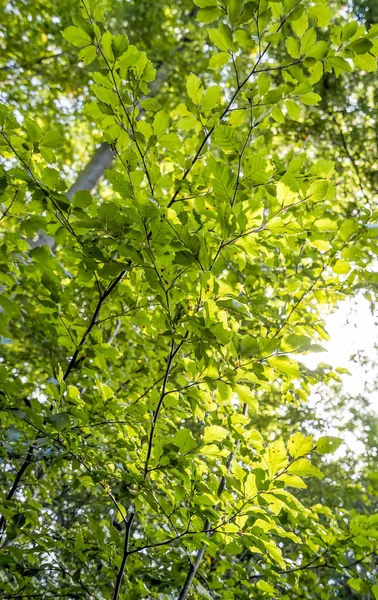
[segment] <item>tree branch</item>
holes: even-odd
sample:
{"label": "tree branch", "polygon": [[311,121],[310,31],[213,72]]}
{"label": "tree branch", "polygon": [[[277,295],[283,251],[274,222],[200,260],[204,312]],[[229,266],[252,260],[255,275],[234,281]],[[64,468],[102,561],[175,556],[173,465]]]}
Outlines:
{"label": "tree branch", "polygon": [[66,381],[72,371],[75,367],[77,363],[79,354],[81,350],[93,328],[96,325],[100,311],[102,306],[105,301],[121,280],[126,272],[125,269],[116,277],[103,294],[101,294],[90,322],[80,341],[80,342],[76,348],[63,377],[63,381]]}
{"label": "tree branch", "polygon": [[152,421],[148,444],[147,454],[145,462],[144,471],[144,479],[146,479],[148,474],[148,467],[152,451],[154,435],[157,422],[164,400],[166,393],[166,387],[171,369],[173,360],[176,355],[182,346],[188,334],[187,331],[184,339],[179,343],[175,350],[174,345],[174,341],[172,338],[170,353],[168,359],[162,387],[161,393]]}
{"label": "tree branch", "polygon": [[[240,84],[237,87],[231,97],[231,98],[217,121],[208,131],[198,149],[189,166],[185,171],[181,179],[181,182],[185,180],[200,157],[203,149],[215,130],[215,128],[223,119],[228,113],[233,103],[236,99],[241,91],[249,81],[252,76],[256,73],[258,65],[259,65],[271,46],[271,42],[269,42],[265,48],[260,54],[254,66],[250,72]],[[299,0],[292,9],[281,22],[275,33],[279,32],[286,22],[291,13],[297,8],[301,1]],[[168,204],[169,209],[176,200],[177,196],[179,193],[179,188],[178,188]]]}
{"label": "tree branch", "polygon": [[[68,191],[67,196],[71,199],[76,191],[91,191],[97,186],[98,182],[103,175],[105,170],[111,166],[116,154],[107,143],[102,143],[89,162],[83,170],[79,174],[76,180]],[[167,80],[170,73],[170,69],[167,63],[162,63],[157,70],[156,78],[151,84],[149,97],[155,97],[159,92]],[[185,35],[175,52],[182,52],[187,46],[189,41]],[[139,110],[137,118],[139,120],[145,112],[139,103],[147,98],[143,95],[137,105]],[[199,9],[195,7],[188,17],[193,18]]]}
{"label": "tree branch", "polygon": [[[27,468],[31,463],[33,458],[33,454],[34,448],[32,444],[30,444],[26,457],[16,475],[14,482],[5,499],[6,501],[10,501],[15,493],[20,483],[22,477]],[[0,536],[5,529],[6,519],[3,514],[0,519]]]}
{"label": "tree branch", "polygon": [[131,529],[133,521],[135,514],[133,507],[130,510],[129,518],[125,520],[126,529],[125,533],[124,548],[123,556],[120,568],[117,576],[116,583],[113,595],[111,600],[118,600],[123,577],[126,563],[128,556],[130,555],[129,548]]}

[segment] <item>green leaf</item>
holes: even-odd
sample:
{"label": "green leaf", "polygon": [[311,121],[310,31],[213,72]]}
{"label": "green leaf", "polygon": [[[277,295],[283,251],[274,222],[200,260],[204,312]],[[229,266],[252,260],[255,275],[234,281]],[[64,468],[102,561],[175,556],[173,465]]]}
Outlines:
{"label": "green leaf", "polygon": [[136,65],[139,57],[140,53],[134,45],[129,45],[126,51],[121,54],[117,60],[116,64],[123,68],[125,68]]}
{"label": "green leaf", "polygon": [[220,103],[221,95],[221,88],[215,85],[208,87],[204,94],[201,102],[201,106],[203,110],[210,110],[216,107]]}
{"label": "green leaf", "polygon": [[78,388],[75,386],[70,385],[67,389],[69,397],[76,401],[79,401],[80,399],[80,394]]}
{"label": "green leaf", "polygon": [[330,48],[330,44],[328,42],[324,41],[317,41],[306,54],[307,57],[311,57],[316,59],[317,60],[321,60],[326,57],[328,53]]}
{"label": "green leaf", "polygon": [[[317,202],[321,200],[326,196],[329,186],[329,182],[320,180],[312,183],[308,191],[308,198],[313,202]],[[320,220],[315,223],[318,229],[322,230],[322,225],[321,227],[322,220]],[[328,220],[323,220],[327,223],[328,227]]]}
{"label": "green leaf", "polygon": [[51,420],[57,431],[61,431],[66,428],[70,426],[70,419],[68,413],[64,412],[52,416]]}
{"label": "green leaf", "polygon": [[118,98],[116,93],[109,89],[96,84],[92,84],[91,89],[98,99],[107,104],[114,107],[118,106]]}
{"label": "green leaf", "polygon": [[299,432],[294,433],[288,441],[288,452],[294,459],[307,454],[313,450],[315,446],[312,436],[304,436]]}
{"label": "green leaf", "polygon": [[285,42],[287,50],[290,56],[294,58],[300,58],[301,52],[300,54],[300,49],[299,42],[295,38],[289,37],[288,37]]}
{"label": "green leaf", "polygon": [[232,44],[232,39],[226,28],[221,28],[217,29],[209,29],[208,32],[210,39],[216,47],[217,46],[220,50],[228,52],[231,48]]}
{"label": "green leaf", "polygon": [[106,59],[110,64],[114,63],[115,59],[112,46],[113,37],[111,33],[109,31],[105,31],[103,35],[102,34],[101,44],[102,50],[104,55]]}
{"label": "green leaf", "polygon": [[264,158],[258,154],[254,154],[249,158],[248,163],[248,175],[253,183],[260,184],[267,183],[271,176],[271,172],[268,163],[265,158]]}
{"label": "green leaf", "polygon": [[169,126],[169,120],[170,122],[169,116],[164,110],[158,112],[155,116],[153,124],[153,129],[156,136],[158,137],[164,134],[168,128]]}
{"label": "green leaf", "polygon": [[68,26],[62,33],[64,38],[75,46],[79,47],[88,45],[92,42],[91,38],[88,33],[87,33],[80,28],[73,26]]}
{"label": "green leaf", "polygon": [[281,373],[282,373],[293,379],[299,377],[300,375],[298,364],[295,360],[290,358],[286,356],[274,356],[267,359],[268,364],[273,368]]}
{"label": "green leaf", "polygon": [[47,131],[43,136],[42,140],[40,141],[40,145],[49,148],[58,148],[64,144],[64,139],[60,133],[52,130],[53,131]]}
{"label": "green leaf", "polygon": [[301,40],[300,47],[300,54],[303,55],[308,55],[309,52],[315,47],[316,41],[316,34],[315,30],[312,28],[306,32]]}
{"label": "green leaf", "polygon": [[107,170],[106,169],[105,174],[108,180],[112,185],[115,191],[117,191],[121,196],[126,197],[130,197],[132,194],[132,189],[130,183],[123,174],[115,169]]}
{"label": "green leaf", "polygon": [[235,130],[225,125],[220,124],[215,128],[214,137],[215,142],[226,152],[234,152],[236,149],[236,135]]}
{"label": "green leaf", "polygon": [[177,134],[171,133],[170,134],[166,134],[162,135],[159,139],[159,143],[166,148],[171,150],[175,150],[181,147],[182,143],[180,139]]}
{"label": "green leaf", "polygon": [[222,68],[225,64],[227,64],[230,58],[228,52],[220,52],[212,55],[209,61],[209,68],[212,69],[218,69]]}
{"label": "green leaf", "polygon": [[291,22],[291,26],[294,32],[298,37],[302,37],[308,28],[308,20],[306,12],[303,12],[300,18],[295,20]]}
{"label": "green leaf", "polygon": [[338,258],[332,267],[333,271],[338,274],[348,274],[351,268],[350,264],[347,261],[339,259]]}
{"label": "green leaf", "polygon": [[106,384],[104,384],[101,382],[97,382],[97,386],[100,392],[102,398],[105,402],[109,400],[114,397],[114,393],[112,389]]}
{"label": "green leaf", "polygon": [[319,454],[323,454],[332,453],[336,451],[342,443],[342,439],[336,437],[328,436],[323,436],[316,441],[316,445],[315,449]]}
{"label": "green leaf", "polygon": [[297,475],[301,477],[316,477],[320,479],[323,479],[323,474],[318,467],[314,466],[308,459],[299,459],[290,464],[287,470],[289,474]]}
{"label": "green leaf", "polygon": [[373,44],[369,39],[365,38],[360,38],[347,46],[346,49],[351,51],[358,55],[367,53],[372,49],[373,45]]}
{"label": "green leaf", "polygon": [[307,336],[300,335],[294,334],[290,334],[282,339],[282,347],[285,351],[296,352],[303,352],[309,350],[311,347],[311,338]]}
{"label": "green leaf", "polygon": [[212,7],[207,7],[200,10],[198,12],[196,19],[199,22],[205,23],[207,24],[212,22],[219,18],[222,13],[220,8],[214,7],[210,6]]}
{"label": "green leaf", "polygon": [[294,101],[290,100],[286,100],[285,103],[286,108],[289,115],[292,119],[298,121],[300,116],[300,109],[298,105]]}
{"label": "green leaf", "polygon": [[324,4],[317,3],[311,6],[307,10],[309,16],[313,18],[317,21],[318,26],[322,27],[326,27],[329,23],[331,19],[332,13],[330,7]]}
{"label": "green leaf", "polygon": [[257,588],[264,592],[272,593],[275,594],[276,592],[275,588],[265,581],[260,579],[256,584]]}
{"label": "green leaf", "polygon": [[286,449],[283,440],[278,440],[269,446],[264,455],[263,463],[265,464],[268,470],[269,474],[271,478],[279,471],[287,466],[288,462],[287,458]]}
{"label": "green leaf", "polygon": [[193,504],[197,506],[205,506],[210,507],[214,506],[217,502],[215,497],[210,494],[206,493],[200,495],[194,496],[193,500]]}
{"label": "green leaf", "polygon": [[285,117],[281,109],[277,106],[275,106],[272,110],[272,116],[275,121],[280,123],[284,123],[285,121]]}
{"label": "green leaf", "polygon": [[32,120],[28,118],[26,118],[24,122],[24,126],[26,129],[31,139],[35,142],[40,142],[43,136],[42,131],[40,127],[37,122]]}
{"label": "green leaf", "polygon": [[10,112],[8,108],[5,104],[1,103],[0,104],[0,126],[4,127],[7,117],[9,116]]}
{"label": "green leaf", "polygon": [[354,56],[353,61],[356,67],[364,71],[368,72],[372,72],[376,71],[377,67],[377,59],[373,56],[370,54],[364,54],[362,55]]}
{"label": "green leaf", "polygon": [[118,34],[113,37],[112,42],[112,47],[115,57],[117,58],[127,51],[129,44],[128,36],[125,34]]}
{"label": "green leaf", "polygon": [[344,26],[342,30],[341,41],[344,42],[353,37],[356,32],[358,28],[358,23],[355,21],[351,21]]}
{"label": "green leaf", "polygon": [[302,94],[300,98],[303,103],[311,106],[316,105],[320,102],[322,98],[318,94],[313,92],[309,92],[309,93]]}
{"label": "green leaf", "polygon": [[209,444],[215,442],[220,442],[224,440],[229,434],[228,430],[223,427],[216,425],[212,425],[214,426],[205,427],[203,435],[203,439],[204,443]]}
{"label": "green leaf", "polygon": [[335,163],[331,160],[324,159],[320,159],[313,163],[310,169],[310,173],[317,176],[325,178],[330,178],[334,174],[335,168]]}
{"label": "green leaf", "polygon": [[217,0],[193,0],[195,5],[201,8],[212,7],[216,7],[217,5]]}
{"label": "green leaf", "polygon": [[76,207],[84,209],[88,208],[91,205],[92,201],[92,197],[89,191],[76,191],[72,199],[72,205],[74,208]]}
{"label": "green leaf", "polygon": [[342,223],[340,228],[339,230],[339,234],[343,241],[347,241],[352,235],[358,231],[358,224],[356,220],[354,219],[348,219]]}
{"label": "green leaf", "polygon": [[195,74],[190,74],[187,79],[186,84],[187,91],[188,95],[194,104],[200,104],[202,99],[203,93],[203,88],[200,80]]}
{"label": "green leaf", "polygon": [[348,72],[352,71],[352,68],[350,64],[344,59],[340,57],[332,56],[334,57],[328,57],[326,60],[326,64],[331,66],[334,70],[336,76],[337,78],[339,74],[344,72]]}
{"label": "green leaf", "polygon": [[181,453],[184,454],[195,448],[197,445],[197,443],[193,436],[191,431],[187,429],[180,429],[175,436],[175,442],[179,448]]}
{"label": "green leaf", "polygon": [[78,55],[79,60],[84,62],[85,66],[90,64],[96,59],[97,55],[97,51],[96,47],[91,45],[92,46],[87,46],[81,49]]}
{"label": "green leaf", "polygon": [[228,3],[227,7],[227,11],[230,19],[231,24],[234,25],[238,22],[238,20],[241,15],[245,0],[230,0]]}
{"label": "green leaf", "polygon": [[256,484],[256,477],[254,473],[248,473],[245,479],[244,484],[244,489],[245,495],[247,498],[251,498],[255,496],[258,491]]}
{"label": "green leaf", "polygon": [[254,412],[258,412],[258,401],[255,394],[245,385],[235,385],[235,392],[238,396],[241,402],[247,404]]}

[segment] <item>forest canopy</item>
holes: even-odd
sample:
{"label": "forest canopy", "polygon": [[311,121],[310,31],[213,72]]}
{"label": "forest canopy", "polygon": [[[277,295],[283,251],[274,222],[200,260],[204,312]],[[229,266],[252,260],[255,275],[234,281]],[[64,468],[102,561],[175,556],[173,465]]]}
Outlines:
{"label": "forest canopy", "polygon": [[[2,3],[0,37],[0,598],[59,598],[103,600],[310,599],[378,599],[378,420],[366,391],[353,397],[341,385],[344,369],[319,362],[317,368],[306,367],[305,354],[321,352],[328,337],[324,319],[344,300],[362,294],[376,312],[378,233],[377,193],[378,9],[375,0],[153,0],[12,0]],[[346,430],[364,443],[365,452],[360,456],[342,442]],[[374,370],[376,357],[356,356],[364,366]],[[319,388],[321,412],[312,397]]]}

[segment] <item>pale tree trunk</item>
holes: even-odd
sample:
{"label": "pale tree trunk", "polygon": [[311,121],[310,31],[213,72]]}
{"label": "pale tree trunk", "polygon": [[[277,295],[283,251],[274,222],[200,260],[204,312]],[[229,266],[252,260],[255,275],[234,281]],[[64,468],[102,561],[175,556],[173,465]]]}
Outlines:
{"label": "pale tree trunk", "polygon": [[[66,195],[71,201],[76,191],[92,191],[96,189],[100,180],[104,175],[105,170],[110,168],[114,158],[115,154],[107,143],[102,143],[98,148],[86,166],[79,173],[75,181],[66,193]],[[151,84],[149,97],[155,97],[161,89],[168,77],[170,71],[168,66],[163,63],[158,70],[156,78]],[[37,239],[32,240],[28,240],[29,246],[34,248],[46,245],[53,249],[55,245],[55,241],[53,237],[49,236],[43,231],[39,230]],[[140,107],[138,119],[144,114],[144,110]],[[184,44],[178,48],[178,51],[183,50]],[[142,96],[141,101],[145,100],[147,96]]]}
{"label": "pale tree trunk", "polygon": [[66,194],[71,201],[73,196],[77,191],[91,191],[95,189],[100,179],[103,175],[105,170],[111,166],[115,154],[107,143],[102,143],[96,151],[84,169],[79,173],[77,178]]}
{"label": "pale tree trunk", "polygon": [[[114,158],[115,154],[107,143],[102,143],[94,153],[87,165],[79,173],[75,181],[66,193],[67,197],[71,200],[76,191],[92,191],[96,188],[106,169],[110,168]],[[157,70],[157,74],[155,79],[151,84],[149,97],[153,97],[157,95],[168,78],[170,71],[168,63],[162,63]],[[55,240],[40,229],[37,239],[33,241],[29,240],[29,244],[31,248],[47,245],[52,249],[55,247]],[[185,37],[176,50],[176,52],[182,52],[190,40]],[[189,18],[194,18],[198,11],[196,6],[190,13]],[[140,107],[140,111],[137,118],[140,119],[144,112],[143,108]],[[148,96],[142,96],[141,101],[143,101]]]}
{"label": "pale tree trunk", "polygon": [[[71,201],[75,192],[80,191],[93,191],[97,186],[106,169],[109,169],[115,156],[115,154],[107,143],[103,143],[96,151],[91,159],[84,169],[79,174],[76,180],[66,194]],[[166,64],[162,64],[158,70],[157,75],[150,88],[150,93],[148,97],[155,97],[161,89],[168,77],[170,70]],[[140,119],[144,112],[141,107],[137,118]],[[142,96],[141,101],[145,100],[147,96]]]}

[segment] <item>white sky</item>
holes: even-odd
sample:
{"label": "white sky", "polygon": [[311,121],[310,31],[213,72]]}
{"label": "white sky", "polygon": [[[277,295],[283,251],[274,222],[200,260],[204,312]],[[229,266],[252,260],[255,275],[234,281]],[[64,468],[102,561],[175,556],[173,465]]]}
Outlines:
{"label": "white sky", "polygon": [[321,344],[327,351],[323,353],[312,353],[300,358],[308,368],[314,369],[321,362],[329,364],[333,367],[346,367],[352,375],[342,375],[343,382],[348,392],[352,394],[357,394],[363,392],[366,375],[364,368],[349,359],[360,350],[370,357],[378,356],[375,346],[378,342],[378,326],[371,312],[369,302],[359,293],[354,300],[350,299],[341,302],[335,312],[326,318],[326,329],[330,336],[330,340]]}
{"label": "white sky", "polygon": [[[345,367],[350,371],[350,375],[346,374],[342,375],[343,385],[348,394],[356,395],[363,392],[366,381],[373,381],[377,376],[377,372],[373,370],[367,373],[363,367],[349,358],[359,351],[372,358],[378,357],[378,352],[375,346],[378,342],[378,326],[371,312],[369,303],[360,292],[355,299],[349,299],[341,302],[335,312],[326,318],[326,329],[330,336],[330,341],[321,344],[327,351],[323,353],[311,353],[299,359],[308,367],[314,370],[321,361],[335,367]],[[344,443],[332,457],[334,459],[345,454],[347,447],[358,454],[363,453],[364,445],[356,439],[352,433],[344,433]],[[326,414],[326,404],[319,403],[320,389],[314,389],[310,402],[317,402],[317,406],[321,412]],[[371,406],[378,416],[378,392],[370,394]],[[330,422],[328,434],[340,437],[340,433]]]}

